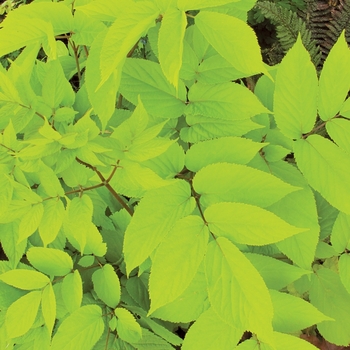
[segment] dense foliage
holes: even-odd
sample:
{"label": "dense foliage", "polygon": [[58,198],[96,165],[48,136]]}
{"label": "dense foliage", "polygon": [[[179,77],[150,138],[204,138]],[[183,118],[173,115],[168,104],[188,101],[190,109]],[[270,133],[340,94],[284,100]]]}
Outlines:
{"label": "dense foliage", "polygon": [[304,334],[319,334],[330,343],[346,346],[350,343],[350,187],[350,100],[347,96],[350,85],[350,52],[343,32],[330,52],[319,77],[300,35],[279,65],[270,67],[263,63],[257,38],[247,23],[247,12],[255,5],[255,0],[81,0],[57,2],[38,0],[11,11],[0,25],[0,57],[20,49],[19,57],[9,61],[8,70],[0,66],[0,242],[8,260],[0,260],[0,349],[86,350],[119,349],[249,350],[316,349],[302,338]]}

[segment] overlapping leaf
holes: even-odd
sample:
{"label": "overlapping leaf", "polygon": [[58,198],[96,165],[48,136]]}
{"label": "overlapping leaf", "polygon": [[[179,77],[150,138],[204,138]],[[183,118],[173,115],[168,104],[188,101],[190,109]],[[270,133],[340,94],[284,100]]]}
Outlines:
{"label": "overlapping leaf", "polygon": [[210,206],[205,210],[204,215],[210,230],[216,235],[220,237],[225,237],[232,241],[242,244],[255,245],[265,245],[278,242],[304,231],[305,229],[296,227],[289,224],[271,212],[255,206],[241,203],[230,203],[217,203]]}
{"label": "overlapping leaf", "polygon": [[166,118],[176,118],[183,114],[185,108],[186,92],[184,84],[180,82],[177,94],[175,87],[170,84],[162,72],[160,65],[155,62],[131,58],[126,60],[123,70],[120,91],[129,101],[136,105],[138,100],[139,95],[147,111],[156,116]]}
{"label": "overlapping leaf", "polygon": [[101,70],[101,80],[96,90],[105,82],[115,70],[120,70],[125,58],[129,52],[137,42],[141,36],[147,33],[148,29],[154,25],[155,21],[159,14],[158,8],[150,1],[140,1],[136,4],[132,2],[130,3],[122,9],[122,16],[119,17],[108,30],[103,42],[102,46],[100,66]]}
{"label": "overlapping leaf", "polygon": [[321,119],[326,121],[335,116],[339,111],[342,106],[344,101],[347,96],[350,86],[350,52],[345,37],[345,31],[343,31],[327,56],[322,69],[319,82],[318,111]]}
{"label": "overlapping leaf", "polygon": [[201,169],[196,175],[193,181],[194,190],[201,195],[201,203],[206,206],[215,203],[228,201],[235,202],[240,202],[255,205],[262,207],[266,207],[276,202],[290,193],[299,189],[287,183],[270,174],[264,172],[241,164],[225,163],[217,163],[211,164]]}
{"label": "overlapping leaf", "polygon": [[[205,141],[192,145],[190,149],[186,152],[185,163],[187,169],[196,172],[207,165],[220,162],[224,162],[240,164],[246,164],[251,160],[252,160],[257,153],[265,145],[262,143],[252,142],[251,140],[243,138],[233,137],[222,137],[222,138]],[[206,157],[202,157],[204,153]]]}
{"label": "overlapping leaf", "polygon": [[288,51],[278,68],[275,85],[274,104],[275,119],[280,130],[288,137],[295,139],[300,138],[302,134],[305,134],[311,131],[315,123],[317,114],[317,97],[318,81],[315,67],[311,61],[309,54],[303,45],[299,34],[296,44]]}
{"label": "overlapping leaf", "polygon": [[235,348],[245,330],[241,327],[235,327],[222,320],[212,308],[210,308],[199,317],[187,333],[185,339],[182,349],[185,350],[191,350],[195,348],[200,348],[201,350],[220,349],[228,349]]}
{"label": "overlapping leaf", "polygon": [[335,272],[326,268],[320,268],[312,277],[312,282],[310,290],[310,302],[326,315],[334,319],[336,321],[325,321],[317,325],[318,329],[322,336],[330,342],[339,345],[347,346],[350,342],[350,296],[341,282],[339,275]]}
{"label": "overlapping leaf", "polygon": [[193,211],[195,203],[190,193],[190,187],[186,182],[177,180],[171,184],[157,189],[148,191],[140,202],[128,227],[125,233],[124,246],[123,250],[128,274],[137,266],[141,264],[153,251],[168,233],[177,220],[188,215]]}
{"label": "overlapping leaf", "polygon": [[270,296],[263,279],[245,256],[230,241],[223,237],[219,237],[208,245],[208,249],[205,260],[209,299],[212,307],[221,319],[226,322],[239,329],[248,329],[257,334],[258,338],[268,343],[273,342],[272,337],[272,324],[273,310]]}
{"label": "overlapping leaf", "polygon": [[350,171],[350,160],[348,155],[329,140],[317,135],[311,135],[305,140],[300,140],[294,143],[294,149],[297,165],[311,186],[316,190],[332,205],[345,213],[350,214],[350,201],[344,201],[350,194],[350,183],[344,180],[348,175]]}
{"label": "overlapping leaf", "polygon": [[263,73],[268,74],[266,69],[263,63],[259,45],[254,31],[243,21],[237,18],[224,14],[212,12],[202,11],[195,17],[195,23],[206,39],[222,57],[226,59],[233,67],[249,76],[259,73]]}
{"label": "overlapping leaf", "polygon": [[59,350],[64,349],[68,350],[79,349],[92,349],[95,344],[102,335],[104,328],[104,323],[102,317],[102,311],[100,307],[96,305],[86,305],[77,310],[66,318],[60,325],[57,332],[53,338],[51,346],[52,350]]}
{"label": "overlapping leaf", "polygon": [[255,95],[246,88],[238,84],[232,83],[227,83],[211,85],[198,83],[193,85],[190,89],[188,97],[190,103],[187,108],[186,114],[200,114],[208,117],[228,120],[231,121],[248,119],[258,114],[269,112],[261,103]]}
{"label": "overlapping leaf", "polygon": [[178,220],[159,246],[156,251],[153,259],[149,284],[151,303],[150,313],[160,307],[173,301],[185,291],[196,274],[205,254],[209,237],[209,232],[202,219],[198,216],[188,216]]}
{"label": "overlapping leaf", "polygon": [[185,30],[187,25],[186,13],[174,7],[170,7],[163,15],[158,40],[159,60],[163,73],[171,84],[173,84],[177,90],[179,78],[179,73],[182,65],[183,49],[183,39],[185,34]]}

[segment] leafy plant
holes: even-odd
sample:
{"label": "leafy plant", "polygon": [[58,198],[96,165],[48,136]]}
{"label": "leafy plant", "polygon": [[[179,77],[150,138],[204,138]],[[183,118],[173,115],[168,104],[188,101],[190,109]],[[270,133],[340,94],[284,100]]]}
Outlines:
{"label": "leafy plant", "polygon": [[[63,2],[37,1],[9,12],[0,29],[0,57],[25,47],[7,70],[0,67],[0,201],[0,242],[8,259],[0,262],[0,348],[7,349],[232,349],[315,349],[313,345],[298,337],[302,333],[320,333],[327,341],[339,345],[350,344],[350,287],[349,274],[350,195],[349,118],[350,53],[343,32],[329,54],[319,78],[300,37],[279,66],[269,67],[263,63],[255,34],[246,23],[247,13],[256,1],[204,0],[127,0],[68,0]],[[262,73],[253,92],[242,84],[244,79]]]}

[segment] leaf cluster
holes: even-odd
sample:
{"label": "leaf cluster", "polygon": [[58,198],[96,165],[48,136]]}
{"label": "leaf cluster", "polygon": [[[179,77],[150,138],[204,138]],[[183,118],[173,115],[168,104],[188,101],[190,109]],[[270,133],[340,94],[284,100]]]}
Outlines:
{"label": "leaf cluster", "polygon": [[[264,65],[256,35],[247,22],[247,14],[256,1],[204,0],[82,0],[54,2],[39,0],[9,12],[0,29],[0,57],[21,49],[7,69],[0,67],[0,242],[8,260],[0,260],[0,349],[102,350],[125,349],[202,349],[316,349],[301,337],[302,333],[319,333],[330,343],[345,346],[350,343],[350,255],[350,187],[348,179],[350,168],[350,101],[347,97],[350,85],[350,52],[343,32],[329,53],[319,77],[300,35],[279,65],[271,67]],[[252,76],[260,76],[255,86]]]}

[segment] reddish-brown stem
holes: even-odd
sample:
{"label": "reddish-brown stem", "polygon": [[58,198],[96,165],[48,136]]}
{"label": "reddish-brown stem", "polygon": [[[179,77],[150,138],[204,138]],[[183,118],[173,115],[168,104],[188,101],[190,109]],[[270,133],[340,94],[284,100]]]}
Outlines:
{"label": "reddish-brown stem", "polygon": [[115,166],[111,175],[106,180],[104,177],[101,173],[96,167],[89,164],[83,161],[78,158],[75,159],[81,164],[86,166],[92,170],[98,175],[102,182],[101,186],[102,185],[106,187],[112,195],[121,205],[131,216],[133,215],[133,211],[121,197],[112,187],[109,183],[109,182],[113,176],[116,170],[117,166]]}

